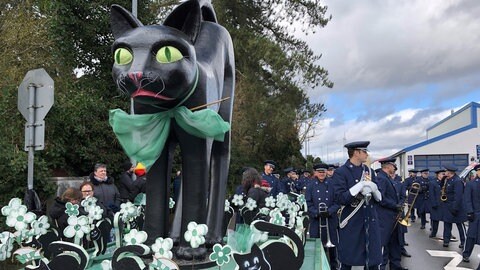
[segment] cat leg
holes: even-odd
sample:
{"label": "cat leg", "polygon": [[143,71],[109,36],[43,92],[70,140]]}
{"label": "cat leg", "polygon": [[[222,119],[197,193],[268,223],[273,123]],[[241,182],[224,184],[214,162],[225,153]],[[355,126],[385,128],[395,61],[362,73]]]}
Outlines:
{"label": "cat leg", "polygon": [[168,233],[169,216],[170,178],[171,165],[173,157],[173,151],[175,144],[171,143],[171,139],[167,141],[161,155],[147,173],[146,190],[146,197],[145,216],[144,231],[148,233],[147,245],[153,244],[158,237],[167,237]]}
{"label": "cat leg", "polygon": [[212,144],[211,140],[202,139],[189,135],[175,124],[175,130],[180,145],[182,160],[182,191],[183,197],[182,204],[181,229],[179,246],[175,253],[178,258],[187,260],[198,259],[202,259],[206,256],[207,250],[203,247],[195,248],[191,248],[190,243],[186,241],[183,237],[189,222],[193,221],[199,224],[205,224],[206,222],[208,187],[209,183],[210,153]]}
{"label": "cat leg", "polygon": [[229,224],[224,224],[224,201],[225,201],[229,167],[230,159],[230,132],[228,132],[224,142],[214,142],[212,151],[211,178],[207,219],[207,225],[209,229],[208,233],[206,236],[206,241],[207,247],[211,247],[216,243],[222,243],[223,237],[226,233],[226,226]]}

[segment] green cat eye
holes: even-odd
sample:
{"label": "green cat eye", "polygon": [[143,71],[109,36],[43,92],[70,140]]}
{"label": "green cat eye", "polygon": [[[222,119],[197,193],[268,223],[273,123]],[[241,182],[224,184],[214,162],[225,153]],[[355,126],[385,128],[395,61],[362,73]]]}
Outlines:
{"label": "green cat eye", "polygon": [[174,47],[170,46],[166,46],[159,49],[156,55],[156,60],[161,63],[170,63],[178,61],[182,59],[183,57],[182,53],[177,49]]}
{"label": "green cat eye", "polygon": [[123,48],[120,48],[116,49],[114,54],[115,62],[118,65],[126,65],[133,61],[133,56],[131,52],[127,49]]}

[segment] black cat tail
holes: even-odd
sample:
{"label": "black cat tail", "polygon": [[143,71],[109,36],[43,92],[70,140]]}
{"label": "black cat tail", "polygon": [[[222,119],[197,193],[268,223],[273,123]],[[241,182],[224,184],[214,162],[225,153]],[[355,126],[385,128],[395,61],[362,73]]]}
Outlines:
{"label": "black cat tail", "polygon": [[259,220],[252,222],[252,226],[261,231],[263,231],[275,234],[282,236],[286,236],[292,240],[296,247],[297,252],[298,250],[297,256],[297,260],[302,261],[303,263],[304,255],[304,248],[303,243],[299,236],[291,229],[287,228],[288,227],[273,224],[265,221]]}

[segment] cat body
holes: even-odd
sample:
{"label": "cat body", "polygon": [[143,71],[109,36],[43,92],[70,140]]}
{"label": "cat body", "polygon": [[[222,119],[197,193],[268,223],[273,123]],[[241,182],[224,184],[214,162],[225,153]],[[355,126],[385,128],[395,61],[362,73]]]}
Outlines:
{"label": "cat body", "polygon": [[280,270],[287,269],[291,270],[300,269],[303,263],[304,255],[304,246],[302,241],[298,235],[292,230],[284,226],[281,226],[258,220],[253,222],[252,226],[259,230],[288,237],[288,241],[272,240],[266,242],[260,246],[256,244],[253,245],[250,253],[244,254],[232,254],[237,264],[237,270]]}
{"label": "cat body", "polygon": [[[191,0],[182,3],[173,10],[162,25],[145,26],[122,7],[114,5],[111,10],[111,18],[112,30],[116,39],[112,47],[114,52],[115,62],[112,72],[118,88],[127,93],[134,101],[135,114],[152,114],[164,111],[180,106],[191,108],[204,105],[225,98],[230,99],[207,107],[218,113],[224,121],[231,123],[234,91],[234,61],[232,40],[226,29],[216,23],[215,13],[209,1]],[[146,204],[144,229],[148,234],[149,238],[147,242],[152,242],[158,237],[168,237],[168,207],[170,177],[175,146],[180,145],[182,164],[182,180],[181,193],[176,209],[174,224],[170,232],[170,237],[180,242],[180,250],[176,255],[191,260],[193,256],[182,236],[191,220],[201,224],[207,224],[209,230],[206,237],[207,243],[221,243],[224,203],[230,158],[230,132],[225,133],[224,142],[200,138],[189,134],[179,126],[176,121],[172,119],[168,137],[160,156],[147,173]]]}

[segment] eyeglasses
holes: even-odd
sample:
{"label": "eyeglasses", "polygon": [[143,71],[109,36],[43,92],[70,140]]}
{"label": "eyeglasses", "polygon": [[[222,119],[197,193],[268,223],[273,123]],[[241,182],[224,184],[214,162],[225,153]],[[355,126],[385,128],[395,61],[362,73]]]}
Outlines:
{"label": "eyeglasses", "polygon": [[94,191],[92,190],[84,190],[80,192],[84,193],[89,193]]}

